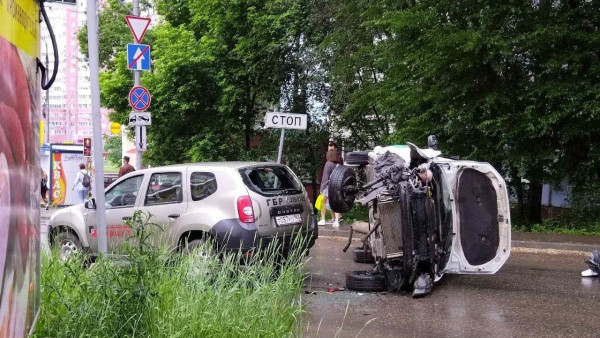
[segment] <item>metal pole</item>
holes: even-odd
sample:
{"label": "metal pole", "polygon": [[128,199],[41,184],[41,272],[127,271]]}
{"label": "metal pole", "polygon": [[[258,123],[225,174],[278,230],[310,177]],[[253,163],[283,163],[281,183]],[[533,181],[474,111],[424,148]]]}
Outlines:
{"label": "metal pole", "polygon": [[[138,147],[136,144],[136,164],[137,168],[135,169],[139,170],[143,168],[142,165],[142,153],[139,149],[138,151]],[[140,84],[140,72],[142,71],[137,70],[133,70],[134,80],[134,86],[139,86]],[[139,0],[133,0],[133,7],[132,11],[134,16],[139,16]],[[135,128],[136,138],[136,139],[140,139],[141,135],[136,135],[140,132],[139,129],[141,128]],[[138,43],[137,42],[134,37],[134,43]]]}
{"label": "metal pole", "polygon": [[101,123],[100,100],[99,77],[99,51],[98,26],[97,5],[96,0],[87,0],[88,47],[89,57],[90,80],[92,109],[92,116],[93,136],[92,140],[93,148],[93,157],[95,170],[93,191],[96,207],[96,219],[98,238],[98,251],[103,254],[107,252],[107,243],[106,222],[105,207],[103,157],[103,146]]}
{"label": "metal pole", "polygon": [[285,129],[281,129],[281,133],[279,147],[277,163],[281,164],[282,162],[282,158],[283,148],[285,136]]}
{"label": "metal pole", "polygon": [[[45,139],[45,143],[49,143],[49,129],[50,131],[49,124],[49,90],[50,89],[46,90],[46,103],[44,109],[45,107],[45,122],[44,131]],[[48,71],[49,61],[48,54],[48,50],[46,42],[44,40],[44,42],[46,46],[46,53],[45,58],[46,68]]]}

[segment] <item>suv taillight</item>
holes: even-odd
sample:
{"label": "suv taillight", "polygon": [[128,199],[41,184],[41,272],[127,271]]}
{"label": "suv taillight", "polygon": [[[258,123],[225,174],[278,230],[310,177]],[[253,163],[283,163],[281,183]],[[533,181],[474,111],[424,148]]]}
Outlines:
{"label": "suv taillight", "polygon": [[252,223],[255,221],[253,209],[252,204],[252,202],[249,196],[242,196],[238,198],[237,203],[237,208],[240,221],[244,223]]}

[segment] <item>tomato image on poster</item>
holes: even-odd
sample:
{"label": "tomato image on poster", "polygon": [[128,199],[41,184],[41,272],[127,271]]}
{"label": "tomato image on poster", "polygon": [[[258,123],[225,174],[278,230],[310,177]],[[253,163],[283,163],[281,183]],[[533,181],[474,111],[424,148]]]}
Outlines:
{"label": "tomato image on poster", "polygon": [[18,0],[0,1],[0,337],[25,337],[29,333],[39,309],[40,290],[39,275],[39,257],[40,189],[41,171],[39,167],[39,145],[40,79],[37,70],[36,59],[39,55],[39,11],[38,2],[34,0]]}

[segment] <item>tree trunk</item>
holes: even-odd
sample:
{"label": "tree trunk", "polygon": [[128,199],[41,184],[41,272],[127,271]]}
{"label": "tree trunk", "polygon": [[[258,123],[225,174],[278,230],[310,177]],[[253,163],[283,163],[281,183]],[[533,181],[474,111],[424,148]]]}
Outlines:
{"label": "tree trunk", "polygon": [[517,199],[517,208],[518,216],[522,219],[523,216],[524,218],[525,212],[525,206],[524,191],[521,177],[515,175],[513,178],[513,186],[515,187],[515,191]]}
{"label": "tree trunk", "polygon": [[529,187],[529,200],[527,220],[530,225],[537,224],[541,223],[541,212],[542,190],[543,185],[542,182],[535,180],[531,180]]}

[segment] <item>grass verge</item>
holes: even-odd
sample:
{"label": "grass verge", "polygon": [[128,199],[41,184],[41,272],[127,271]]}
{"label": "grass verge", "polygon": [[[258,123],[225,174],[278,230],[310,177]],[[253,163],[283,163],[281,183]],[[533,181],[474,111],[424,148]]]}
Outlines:
{"label": "grass verge", "polygon": [[75,257],[62,263],[56,253],[42,254],[42,292],[41,315],[34,333],[33,337],[71,337],[75,336],[106,337],[278,337],[294,336],[302,310],[300,295],[306,272],[303,251],[299,249],[291,252],[285,260],[280,260],[273,244],[263,251],[256,252],[244,265],[239,254],[216,254],[209,243],[188,254],[174,255],[165,250],[147,244],[148,233],[132,226],[135,239],[127,246],[128,254],[122,261],[101,257],[89,268],[83,267],[81,257]]}

